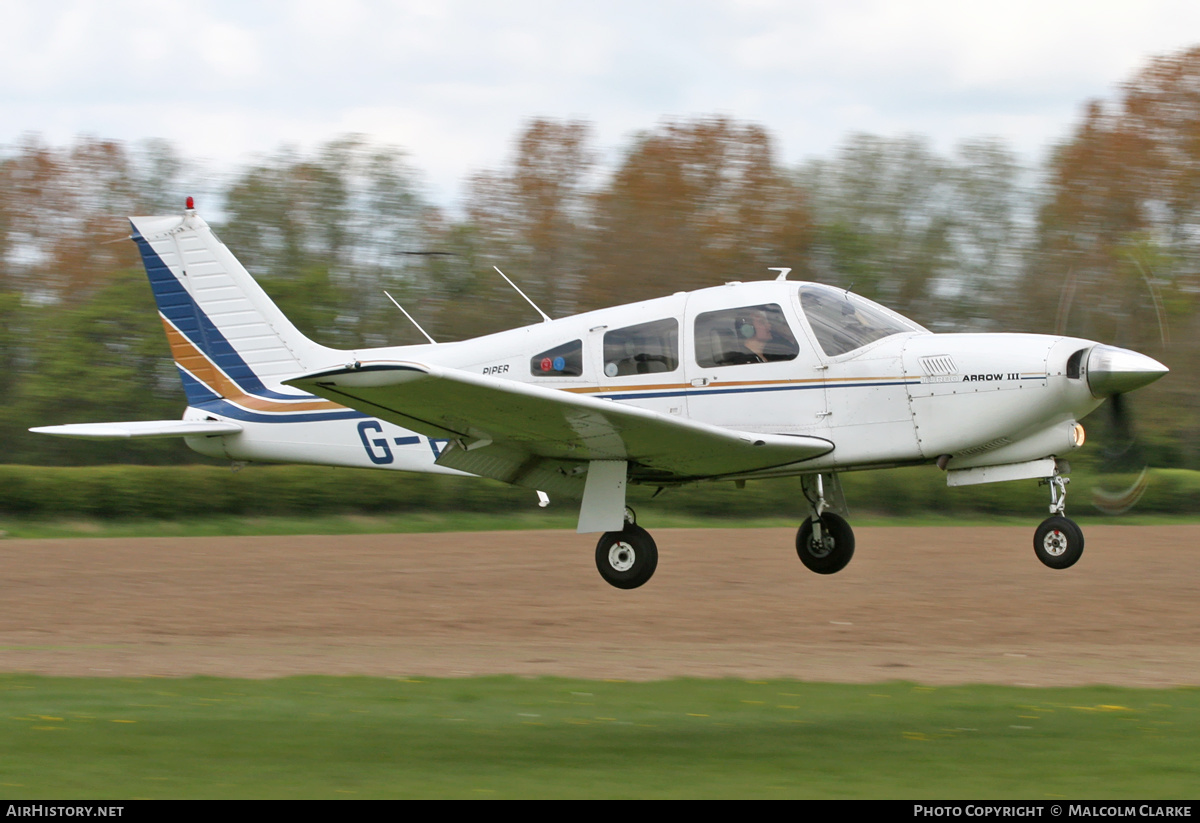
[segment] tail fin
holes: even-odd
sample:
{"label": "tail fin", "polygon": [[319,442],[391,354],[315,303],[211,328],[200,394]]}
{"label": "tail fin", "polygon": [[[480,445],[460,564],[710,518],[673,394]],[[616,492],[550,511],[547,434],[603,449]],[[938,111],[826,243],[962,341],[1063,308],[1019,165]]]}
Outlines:
{"label": "tail fin", "polygon": [[181,216],[131,218],[134,240],[138,244],[177,367],[180,371],[190,406],[222,399],[262,411],[281,411],[278,401],[285,401],[288,410],[300,410],[293,401],[317,398],[280,384],[283,379],[337,361],[334,351],[307,339],[283,314],[203,220],[190,209]]}

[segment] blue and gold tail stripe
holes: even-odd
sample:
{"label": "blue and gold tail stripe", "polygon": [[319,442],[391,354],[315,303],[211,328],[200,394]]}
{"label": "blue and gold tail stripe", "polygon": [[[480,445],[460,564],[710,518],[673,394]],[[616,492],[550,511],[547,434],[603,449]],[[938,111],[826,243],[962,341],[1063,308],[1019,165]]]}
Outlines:
{"label": "blue and gold tail stripe", "polygon": [[248,394],[234,381],[220,371],[164,319],[164,325],[191,406],[242,421],[269,422],[301,422],[363,418],[368,416],[331,401],[309,395],[314,399],[294,398],[288,403]]}
{"label": "blue and gold tail stripe", "polygon": [[[267,388],[253,369],[239,354],[187,291],[181,282],[135,226],[132,236],[138,246],[161,315],[194,349],[238,385],[243,393],[276,400],[316,399],[314,395],[307,394],[301,395],[284,393]],[[205,370],[198,362],[190,361],[188,367],[196,374]],[[177,354],[175,362],[181,362]]]}

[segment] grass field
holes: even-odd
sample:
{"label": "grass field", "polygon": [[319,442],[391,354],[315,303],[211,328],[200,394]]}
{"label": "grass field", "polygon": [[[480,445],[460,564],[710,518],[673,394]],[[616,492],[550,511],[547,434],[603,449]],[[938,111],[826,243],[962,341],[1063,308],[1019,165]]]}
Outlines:
{"label": "grass field", "polygon": [[1110,688],[1030,689],[982,686],[938,688],[894,682],[867,686],[770,682],[677,680],[643,683],[503,678],[450,680],[307,677],[275,680],[167,679],[67,679],[0,675],[0,795],[6,798],[731,798],[1200,798],[1200,689],[1140,690]]}

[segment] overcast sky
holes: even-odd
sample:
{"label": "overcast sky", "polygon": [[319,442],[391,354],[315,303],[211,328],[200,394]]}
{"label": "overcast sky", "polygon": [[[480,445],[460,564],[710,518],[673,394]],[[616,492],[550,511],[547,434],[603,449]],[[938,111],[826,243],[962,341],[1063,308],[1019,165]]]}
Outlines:
{"label": "overcast sky", "polygon": [[185,154],[228,168],[288,143],[303,149],[351,131],[406,150],[438,203],[453,205],[468,173],[502,164],[521,125],[533,116],[581,118],[593,122],[601,148],[615,152],[635,132],[668,118],[717,113],[766,125],[787,164],[831,153],[849,132],[926,135],[942,150],[969,136],[999,135],[1032,162],[1068,133],[1086,99],[1113,96],[1119,84],[1151,58],[1200,44],[1200,2],[1185,0],[947,2],[940,0],[805,2],[798,0],[505,0],[396,0],[190,0],[0,0],[0,144],[10,144],[29,131],[61,145],[81,133],[130,141],[153,137],[168,138]]}

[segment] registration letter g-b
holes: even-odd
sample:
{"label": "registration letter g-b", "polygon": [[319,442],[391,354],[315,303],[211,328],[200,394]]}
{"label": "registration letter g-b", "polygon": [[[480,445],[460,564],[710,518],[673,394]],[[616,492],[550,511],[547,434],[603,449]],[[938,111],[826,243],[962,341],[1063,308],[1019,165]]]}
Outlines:
{"label": "registration letter g-b", "polygon": [[370,460],[377,465],[388,464],[395,460],[386,437],[369,438],[368,431],[372,431],[382,434],[383,429],[380,423],[374,420],[368,420],[360,423],[357,428],[361,440]]}

